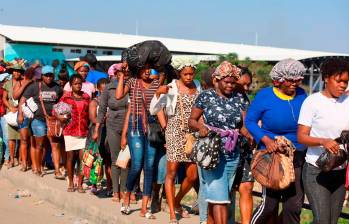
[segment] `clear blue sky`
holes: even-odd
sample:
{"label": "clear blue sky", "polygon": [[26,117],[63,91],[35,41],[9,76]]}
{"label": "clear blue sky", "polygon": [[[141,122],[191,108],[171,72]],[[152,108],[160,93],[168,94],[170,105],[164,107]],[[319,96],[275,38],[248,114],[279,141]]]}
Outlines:
{"label": "clear blue sky", "polygon": [[236,0],[156,0],[73,0],[0,0],[0,23],[10,25],[22,25],[57,28],[132,34],[136,34],[136,25],[138,20],[138,31],[139,35],[145,35],[237,43],[254,44],[256,33],[258,33],[258,44],[261,45],[312,50],[318,50],[345,53],[349,53],[349,0],[341,0]]}

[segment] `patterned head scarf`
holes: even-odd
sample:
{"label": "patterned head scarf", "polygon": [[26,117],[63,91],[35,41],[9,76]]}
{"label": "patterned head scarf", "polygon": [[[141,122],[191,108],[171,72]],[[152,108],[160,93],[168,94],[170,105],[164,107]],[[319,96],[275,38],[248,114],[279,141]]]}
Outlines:
{"label": "patterned head scarf", "polygon": [[190,56],[179,56],[172,58],[171,66],[172,65],[177,71],[181,71],[183,68],[188,67],[192,67],[192,68],[196,69],[196,66],[199,62],[192,57]]}
{"label": "patterned head scarf", "polygon": [[109,78],[113,77],[117,71],[122,71],[122,63],[117,63],[112,65],[111,65],[108,70],[108,72]]}
{"label": "patterned head scarf", "polygon": [[282,82],[286,80],[299,80],[304,78],[304,75],[306,70],[303,64],[300,62],[296,60],[292,59],[285,59],[280,61],[271,69],[270,75],[271,79],[275,81]]}
{"label": "patterned head scarf", "polygon": [[217,79],[219,80],[223,79],[227,77],[232,77],[236,79],[237,80],[240,78],[241,74],[241,69],[227,61],[223,61],[216,69],[214,73],[213,72],[212,77]]}
{"label": "patterned head scarf", "polygon": [[84,67],[83,66],[88,68],[89,69],[90,69],[90,65],[85,61],[81,61],[77,62],[74,66],[74,70],[77,71],[80,67]]}

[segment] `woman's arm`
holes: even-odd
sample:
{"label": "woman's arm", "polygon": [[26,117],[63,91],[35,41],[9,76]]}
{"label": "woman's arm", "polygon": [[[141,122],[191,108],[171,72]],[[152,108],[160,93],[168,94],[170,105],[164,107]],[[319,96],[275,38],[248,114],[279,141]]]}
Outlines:
{"label": "woman's arm", "polygon": [[240,128],[240,133],[245,137],[246,137],[248,141],[251,144],[249,145],[253,145],[254,141],[253,137],[248,131],[245,125],[246,111],[242,111],[243,125],[241,129]]}
{"label": "woman's arm", "polygon": [[160,110],[157,114],[158,120],[162,129],[166,129],[167,125],[167,121],[166,116],[164,112],[164,110]]}
{"label": "woman's arm", "polygon": [[128,85],[124,85],[124,73],[122,72],[120,72],[120,74],[117,87],[115,94],[116,99],[120,100],[121,99],[129,92],[129,87]]}
{"label": "woman's arm", "polygon": [[19,103],[18,110],[18,117],[17,119],[19,124],[22,124],[24,119],[24,117],[22,109],[22,105],[25,103],[26,99],[26,98],[22,96]]}
{"label": "woman's arm", "polygon": [[127,136],[129,120],[131,112],[131,106],[130,103],[128,106],[128,110],[127,110],[124,122],[121,138],[121,148],[122,150],[125,149],[125,148],[127,144]]}
{"label": "woman's arm", "polygon": [[17,82],[14,87],[13,90],[13,98],[14,100],[18,100],[24,91],[27,86],[32,83],[32,80],[28,79],[24,79],[20,82]]}
{"label": "woman's arm", "polygon": [[17,112],[17,108],[12,106],[9,102],[8,99],[8,93],[5,89],[3,92],[3,102],[6,107],[12,112],[15,113],[13,112]]}
{"label": "woman's arm", "polygon": [[324,148],[332,153],[337,153],[339,150],[339,144],[335,141],[333,139],[325,138],[314,137],[310,136],[310,133],[311,127],[299,124],[298,127],[297,136],[299,144],[300,143],[309,146],[323,146]]}
{"label": "woman's arm", "polygon": [[90,122],[92,122],[94,124],[98,123],[97,122],[97,104],[96,100],[92,100],[89,104],[89,118]]}
{"label": "woman's arm", "polygon": [[191,114],[189,118],[188,124],[190,128],[196,131],[199,131],[200,136],[203,137],[207,136],[209,131],[208,130],[208,129],[203,123],[199,122],[201,115],[202,117],[203,111],[203,110],[198,108],[194,106],[192,109]]}

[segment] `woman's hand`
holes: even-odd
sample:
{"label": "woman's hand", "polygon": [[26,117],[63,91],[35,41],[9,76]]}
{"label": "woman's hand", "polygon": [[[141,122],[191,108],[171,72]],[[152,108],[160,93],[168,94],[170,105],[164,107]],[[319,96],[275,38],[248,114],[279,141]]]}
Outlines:
{"label": "woman's hand", "polygon": [[11,106],[10,105],[9,109],[11,112],[16,113],[18,110],[18,108]]}
{"label": "woman's hand", "polygon": [[166,85],[162,85],[164,86],[161,86],[157,89],[156,94],[155,92],[157,98],[159,98],[161,94],[167,94],[170,88],[171,88],[173,87]]}
{"label": "woman's hand", "polygon": [[96,127],[93,132],[92,139],[95,143],[96,142],[99,136],[98,131],[98,130]]}
{"label": "woman's hand", "polygon": [[24,120],[23,113],[18,113],[17,121],[20,126],[22,124]]}
{"label": "woman's hand", "polygon": [[199,130],[199,136],[202,137],[206,137],[208,135],[209,131],[207,127],[203,125],[202,125]]}
{"label": "woman's hand", "polygon": [[320,143],[324,148],[330,152],[335,154],[338,153],[339,149],[339,144],[335,141],[332,139],[322,139],[320,142]]}
{"label": "woman's hand", "polygon": [[260,140],[265,144],[267,152],[270,153],[274,152],[278,150],[278,145],[275,143],[276,142],[267,136],[265,136]]}
{"label": "woman's hand", "polygon": [[121,150],[125,150],[127,143],[127,136],[123,134],[122,134],[121,138],[121,142],[120,147],[121,145]]}

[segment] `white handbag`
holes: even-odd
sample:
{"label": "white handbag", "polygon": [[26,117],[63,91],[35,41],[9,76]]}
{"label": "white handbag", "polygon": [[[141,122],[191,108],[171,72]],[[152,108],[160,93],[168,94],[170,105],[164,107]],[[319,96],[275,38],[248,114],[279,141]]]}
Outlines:
{"label": "white handbag", "polygon": [[34,97],[30,97],[30,98],[26,100],[25,104],[22,104],[22,109],[23,113],[26,118],[32,118],[34,117],[34,113],[38,110],[38,106],[35,102],[33,98]]}
{"label": "white handbag", "polygon": [[4,116],[4,118],[8,124],[9,125],[15,127],[19,126],[18,125],[17,118],[18,112],[11,112],[11,111],[7,113]]}
{"label": "white handbag", "polygon": [[129,148],[127,145],[126,148],[124,150],[120,150],[118,157],[116,161],[116,166],[120,167],[121,168],[126,169],[128,165],[130,158],[130,153]]}

